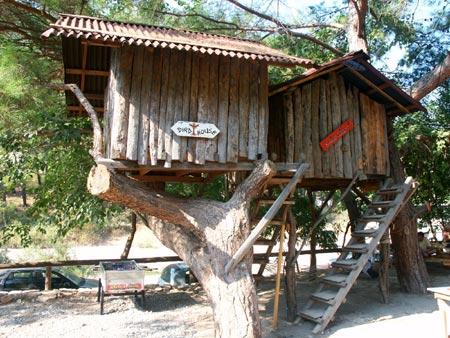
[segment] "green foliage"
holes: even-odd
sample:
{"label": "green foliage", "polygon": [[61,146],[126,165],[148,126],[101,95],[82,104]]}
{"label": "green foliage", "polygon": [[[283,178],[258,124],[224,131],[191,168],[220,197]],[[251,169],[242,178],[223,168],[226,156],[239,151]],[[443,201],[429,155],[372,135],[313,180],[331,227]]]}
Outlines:
{"label": "green foliage", "polygon": [[38,173],[44,177],[43,184],[31,190],[35,198],[35,203],[26,213],[26,217],[15,217],[14,210],[8,207],[3,212],[2,240],[6,241],[15,234],[19,235],[24,246],[30,244],[30,230],[35,227],[44,233],[49,224],[56,225],[61,236],[74,227],[79,227],[89,222],[100,223],[106,221],[111,212],[117,210],[102,202],[88,193],[84,187],[87,175],[93,162],[88,153],[92,140],[90,135],[82,131],[90,129],[89,120],[68,118],[64,105],[64,97],[55,90],[48,87],[59,65],[50,59],[36,57],[36,51],[6,41],[0,48],[0,178],[7,189],[24,184],[34,175]]}
{"label": "green foliage", "polygon": [[166,191],[181,197],[186,198],[203,198],[225,202],[228,198],[226,191],[225,180],[226,180],[225,176],[221,176],[216,178],[210,183],[203,184],[197,183],[192,184],[188,183],[170,183],[166,184]]}
{"label": "green foliage", "polygon": [[[293,208],[294,215],[295,215],[299,230],[299,238],[303,240],[308,238],[307,237],[313,225],[313,221],[312,212],[309,199],[306,194],[305,190],[298,189],[295,194],[295,204]],[[337,248],[337,239],[336,232],[332,230],[326,229],[326,218],[321,222],[319,223],[316,229],[317,238],[317,242],[319,246],[326,249],[331,248]],[[319,200],[324,197],[319,194]],[[317,207],[315,204],[314,207],[317,211]]]}
{"label": "green foliage", "polygon": [[414,204],[432,203],[432,211],[423,217],[423,221],[439,220],[442,226],[449,226],[450,214],[450,181],[448,177],[450,170],[450,92],[447,86],[447,90],[442,90],[435,101],[428,105],[429,113],[416,113],[399,118],[395,125],[397,143],[400,149],[402,160],[408,174],[416,178],[420,182],[420,187],[413,198]]}

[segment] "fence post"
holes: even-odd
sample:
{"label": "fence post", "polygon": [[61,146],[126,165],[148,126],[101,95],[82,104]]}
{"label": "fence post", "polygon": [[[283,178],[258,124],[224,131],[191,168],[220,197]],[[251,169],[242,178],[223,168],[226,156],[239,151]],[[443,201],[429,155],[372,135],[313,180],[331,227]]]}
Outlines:
{"label": "fence post", "polygon": [[46,266],[45,284],[45,290],[48,291],[52,289],[51,281],[52,271],[52,267],[50,266]]}

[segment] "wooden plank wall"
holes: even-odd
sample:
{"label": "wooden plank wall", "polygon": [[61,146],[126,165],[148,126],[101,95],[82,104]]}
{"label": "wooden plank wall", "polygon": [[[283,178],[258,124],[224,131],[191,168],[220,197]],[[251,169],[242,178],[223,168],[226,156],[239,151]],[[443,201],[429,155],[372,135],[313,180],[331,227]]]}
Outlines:
{"label": "wooden plank wall", "polygon": [[[105,150],[107,158],[136,161],[142,165],[155,165],[160,161],[164,161],[164,167],[170,167],[172,161],[189,162],[203,165],[207,162],[234,163],[267,157],[267,139],[269,118],[268,111],[268,80],[266,63],[213,55],[166,49],[125,46],[113,50],[106,102],[105,131]],[[221,131],[216,138],[209,140],[178,137],[170,129],[178,120],[214,123]]]}
{"label": "wooden plank wall", "polygon": [[[338,73],[332,73],[327,76],[296,87],[270,97],[269,104],[269,124],[268,147],[269,157],[276,162],[298,162],[302,153],[311,166],[306,176],[310,178],[352,178],[357,169],[361,169],[367,174],[389,176],[389,166],[387,144],[386,119],[384,106],[374,101],[362,93],[355,87],[346,82]],[[326,152],[321,149],[319,143],[342,123],[348,119],[352,119],[355,128],[343,137]]]}

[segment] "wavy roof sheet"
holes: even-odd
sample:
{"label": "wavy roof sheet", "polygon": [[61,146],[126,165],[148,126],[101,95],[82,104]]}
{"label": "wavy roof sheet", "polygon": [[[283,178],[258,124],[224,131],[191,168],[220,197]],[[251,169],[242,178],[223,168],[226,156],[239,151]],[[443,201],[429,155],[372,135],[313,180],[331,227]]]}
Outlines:
{"label": "wavy roof sheet", "polygon": [[307,68],[316,67],[315,63],[311,60],[288,55],[278,50],[268,47],[261,43],[249,40],[234,38],[222,35],[217,35],[184,30],[178,30],[164,27],[113,21],[92,17],[67,14],[60,14],[60,18],[46,31],[41,35],[46,38],[54,35],[106,42],[111,42],[121,44],[138,45],[184,50],[210,54],[225,55],[232,57],[266,61],[271,64],[283,66],[301,66]]}

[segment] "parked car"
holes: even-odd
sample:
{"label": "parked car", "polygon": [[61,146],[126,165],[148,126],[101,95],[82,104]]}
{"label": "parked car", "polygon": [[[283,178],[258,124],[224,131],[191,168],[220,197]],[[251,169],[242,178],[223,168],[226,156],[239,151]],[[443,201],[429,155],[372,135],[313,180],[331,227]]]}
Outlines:
{"label": "parked car", "polygon": [[[45,286],[45,268],[19,268],[17,269],[11,269],[0,271],[0,290],[8,291],[15,290],[20,290],[35,289],[44,290]],[[98,281],[93,279],[87,279],[79,277],[72,273],[58,269],[53,269],[52,272],[51,284],[53,289],[66,288],[94,288],[98,286]]]}

